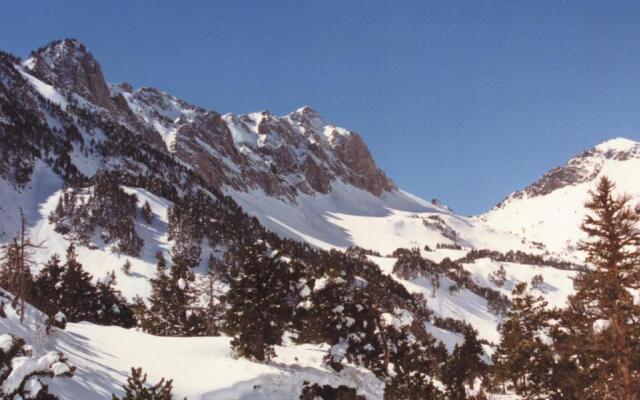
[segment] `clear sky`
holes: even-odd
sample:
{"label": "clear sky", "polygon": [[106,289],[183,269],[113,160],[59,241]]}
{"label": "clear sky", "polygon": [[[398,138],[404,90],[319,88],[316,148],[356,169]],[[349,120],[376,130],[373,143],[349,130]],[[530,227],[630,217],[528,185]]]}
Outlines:
{"label": "clear sky", "polygon": [[266,109],[283,115],[303,105],[310,105],[332,122],[362,133],[380,167],[402,188],[427,199],[437,197],[462,214],[486,211],[514,190],[521,188],[574,154],[607,139],[619,136],[640,140],[640,1],[609,1],[311,1],[57,1],[38,2],[22,1],[0,1],[0,49],[22,56],[52,40],[71,36],[84,42],[100,62],[108,81],[157,87],[193,103],[221,112],[242,113]]}

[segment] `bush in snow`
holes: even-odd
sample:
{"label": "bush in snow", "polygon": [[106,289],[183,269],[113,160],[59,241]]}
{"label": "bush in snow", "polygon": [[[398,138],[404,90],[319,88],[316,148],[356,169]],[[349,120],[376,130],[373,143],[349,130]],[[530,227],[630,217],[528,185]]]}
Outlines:
{"label": "bush in snow", "polygon": [[33,358],[29,347],[25,345],[24,340],[8,334],[2,334],[0,338],[0,397],[4,400],[53,400],[58,398],[49,393],[47,385],[42,382],[42,378],[68,377],[72,376],[75,368],[70,365],[62,353],[50,352],[39,358]]}
{"label": "bush in snow", "polygon": [[337,387],[326,385],[321,386],[316,383],[309,385],[309,382],[305,381],[303,385],[303,389],[298,400],[366,400],[366,397],[362,395],[358,395],[356,389],[341,385]]}
{"label": "bush in snow", "polygon": [[147,375],[142,373],[142,368],[131,368],[131,374],[127,379],[127,385],[123,386],[125,392],[124,396],[120,398],[112,394],[112,400],[173,400],[172,387],[172,380],[165,381],[164,377],[156,385],[151,385],[147,384]]}
{"label": "bush in snow", "polygon": [[491,273],[488,278],[492,283],[499,287],[501,287],[505,284],[506,280],[506,272],[503,266],[501,265],[500,264],[499,268]]}

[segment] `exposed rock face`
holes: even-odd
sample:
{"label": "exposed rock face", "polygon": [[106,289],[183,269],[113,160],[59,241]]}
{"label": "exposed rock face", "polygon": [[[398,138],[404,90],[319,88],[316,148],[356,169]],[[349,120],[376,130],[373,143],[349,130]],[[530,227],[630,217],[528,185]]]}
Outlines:
{"label": "exposed rock face", "polygon": [[359,134],[332,125],[308,106],[282,117],[273,116],[266,111],[244,115],[220,114],[200,108],[154,88],[143,88],[136,90],[127,84],[107,86],[98,63],[84,45],[73,39],[54,42],[33,52],[23,64],[27,71],[58,89],[67,96],[79,96],[88,102],[105,110],[109,117],[129,128],[146,141],[197,169],[205,180],[219,189],[230,188],[241,191],[260,189],[269,195],[294,201],[299,193],[312,195],[330,193],[334,181],[339,180],[379,196],[384,192],[394,190],[395,186],[375,164],[369,150]]}
{"label": "exposed rock face", "polygon": [[72,38],[53,42],[48,45],[33,52],[23,65],[32,74],[42,80],[62,90],[76,93],[92,103],[114,113],[117,109],[110,96],[110,92],[104,78],[99,64],[83,44]]}
{"label": "exposed rock face", "polygon": [[335,146],[337,158],[347,167],[345,173],[348,177],[348,182],[358,187],[364,188],[374,194],[379,196],[382,192],[394,189],[394,186],[390,182],[383,172],[378,169],[375,164],[368,148],[360,135],[356,133],[352,133],[348,136],[339,138]]}
{"label": "exposed rock face", "polygon": [[282,117],[277,117],[265,111],[242,115],[227,114],[223,116],[189,104],[166,93],[150,88],[135,90],[121,86],[113,86],[111,92],[121,94],[140,122],[155,130],[164,140],[167,149],[184,161],[197,167],[207,181],[219,188],[229,187],[241,191],[260,189],[269,195],[294,200],[298,193],[310,194],[325,194],[331,191],[331,183],[338,179],[379,196],[385,191],[395,190],[395,186],[375,164],[366,144],[358,134],[332,125],[308,106]]}

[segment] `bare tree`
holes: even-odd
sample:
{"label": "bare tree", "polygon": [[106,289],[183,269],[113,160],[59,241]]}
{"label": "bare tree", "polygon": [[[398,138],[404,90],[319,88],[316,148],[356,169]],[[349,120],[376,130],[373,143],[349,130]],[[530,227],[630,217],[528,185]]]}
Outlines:
{"label": "bare tree", "polygon": [[36,263],[33,259],[33,250],[44,248],[44,241],[36,243],[27,237],[26,226],[27,228],[27,219],[21,207],[20,210],[20,231],[11,242],[2,246],[3,255],[0,258],[0,282],[5,285],[6,289],[14,294],[12,305],[15,309],[19,307],[20,322],[23,322],[25,309],[25,300],[28,295],[29,284],[31,280],[30,268]]}

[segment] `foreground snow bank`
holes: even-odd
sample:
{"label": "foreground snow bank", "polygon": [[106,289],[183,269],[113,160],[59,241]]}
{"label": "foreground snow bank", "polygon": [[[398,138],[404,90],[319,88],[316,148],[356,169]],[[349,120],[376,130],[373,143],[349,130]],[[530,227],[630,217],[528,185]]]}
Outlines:
{"label": "foreground snow bank", "polygon": [[140,367],[147,373],[150,383],[164,378],[173,379],[176,398],[187,396],[190,400],[257,399],[297,399],[305,380],[322,384],[355,386],[360,393],[371,399],[382,399],[383,384],[366,371],[348,368],[338,374],[322,366],[322,358],[326,353],[326,349],[308,345],[277,348],[278,357],[270,364],[255,363],[244,359],[234,359],[230,351],[230,337],[202,337],[186,338],[158,337],[116,327],[106,327],[85,323],[69,324],[66,331],[55,333],[58,349],[68,355],[70,360],[77,367],[75,379],[52,386],[52,391],[68,398],[97,399],[109,399],[111,391],[121,395],[120,385],[124,384],[131,366]]}
{"label": "foreground snow bank", "polygon": [[[50,391],[61,399],[110,400],[112,393],[121,396],[123,392],[122,387],[132,367],[141,367],[148,375],[148,382],[157,382],[163,377],[173,380],[175,398],[187,397],[191,400],[268,399],[297,400],[304,381],[335,386],[344,385],[355,388],[369,399],[382,399],[383,383],[369,372],[348,366],[338,374],[323,365],[322,360],[327,353],[327,347],[308,345],[293,345],[276,348],[277,358],[268,364],[233,358],[230,349],[230,337],[194,337],[190,338],[160,337],[118,327],[101,326],[88,323],[69,323],[65,331],[55,330],[48,336],[42,331],[44,316],[37,310],[28,305],[24,322],[20,323],[18,314],[8,304],[3,307],[8,317],[0,319],[0,348],[8,346],[9,334],[22,338],[32,347],[33,357],[28,361],[33,364],[43,361],[55,368],[54,374],[62,373],[52,356],[62,352],[76,369],[73,378],[48,381]],[[0,294],[5,301],[10,298],[8,293],[0,290]]]}

